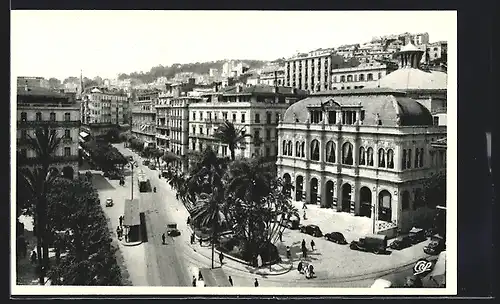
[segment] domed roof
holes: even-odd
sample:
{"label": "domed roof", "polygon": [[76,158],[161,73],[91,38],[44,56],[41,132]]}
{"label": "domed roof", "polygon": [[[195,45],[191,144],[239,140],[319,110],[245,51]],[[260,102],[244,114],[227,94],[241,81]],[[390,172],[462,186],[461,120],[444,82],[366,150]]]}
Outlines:
{"label": "domed roof", "polygon": [[424,51],[418,48],[413,44],[410,42],[401,48],[399,52],[401,53],[404,52],[424,52]]}
{"label": "domed roof", "polygon": [[303,99],[291,105],[286,111],[283,117],[283,123],[306,123],[309,118],[308,107],[318,107],[322,104],[330,103],[334,103],[341,107],[360,107],[364,112],[364,118],[363,125],[377,125],[377,120],[380,119],[383,126],[394,126],[398,125],[397,121],[399,116],[399,126],[415,126],[432,125],[433,121],[431,113],[425,107],[415,100],[406,97],[404,92],[381,89],[362,89],[358,90],[331,91],[327,93],[323,93]]}
{"label": "domed roof", "polygon": [[91,90],[91,93],[103,93],[97,88],[95,88]]}
{"label": "domed roof", "polygon": [[426,71],[414,68],[401,68],[366,86],[368,88],[380,87],[381,88],[387,88],[399,90],[447,90],[447,74],[439,71]]}

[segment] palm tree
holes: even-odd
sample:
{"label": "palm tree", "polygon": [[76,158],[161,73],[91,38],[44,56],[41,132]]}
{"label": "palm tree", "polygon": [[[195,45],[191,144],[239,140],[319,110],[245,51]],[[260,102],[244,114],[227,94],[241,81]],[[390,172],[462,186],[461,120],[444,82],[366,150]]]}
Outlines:
{"label": "palm tree", "polygon": [[212,227],[212,268],[214,268],[214,252],[219,228],[228,220],[223,212],[224,196],[224,190],[223,177],[225,173],[226,165],[225,161],[219,158],[209,145],[205,150],[202,158],[200,162],[195,164],[193,169],[190,175],[185,182],[186,188],[179,193],[184,197],[188,197],[192,199],[198,197],[203,193],[207,194],[208,199],[193,208],[191,216],[193,223],[202,227]]}
{"label": "palm tree", "polygon": [[215,134],[214,137],[219,140],[223,143],[227,144],[231,154],[231,160],[235,161],[235,150],[240,143],[244,142],[246,137],[253,137],[249,134],[246,134],[244,130],[246,128],[244,127],[238,129],[234,126],[235,125],[227,120],[221,125],[220,125]]}
{"label": "palm tree", "polygon": [[35,130],[35,137],[28,136],[28,146],[35,151],[37,163],[40,166],[32,170],[25,169],[20,172],[24,178],[29,190],[32,194],[36,201],[35,214],[37,241],[37,253],[39,258],[40,284],[44,284],[45,271],[47,270],[49,265],[48,252],[48,245],[49,237],[46,233],[47,229],[47,199],[46,197],[47,189],[55,177],[54,171],[48,169],[53,160],[53,156],[56,150],[59,146],[62,138],[57,136],[56,130],[52,130],[47,126]]}

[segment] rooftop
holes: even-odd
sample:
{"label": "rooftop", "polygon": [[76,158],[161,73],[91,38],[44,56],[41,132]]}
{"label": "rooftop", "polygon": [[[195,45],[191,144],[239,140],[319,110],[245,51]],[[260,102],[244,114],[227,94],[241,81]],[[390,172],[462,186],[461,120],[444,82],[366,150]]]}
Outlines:
{"label": "rooftop", "polygon": [[331,94],[326,93],[316,94],[295,103],[288,108],[285,113],[283,118],[283,122],[288,123],[304,123],[309,119],[308,111],[308,107],[315,106],[319,106],[326,104],[334,104],[341,107],[361,107],[365,112],[363,125],[376,125],[379,118],[384,126],[397,126],[397,120],[399,116],[401,126],[423,126],[432,125],[433,121],[431,113],[422,105],[416,101],[405,96],[404,92],[383,90],[361,90],[349,90],[332,92]]}
{"label": "rooftop", "polygon": [[68,95],[63,93],[58,92],[48,89],[41,87],[30,87],[18,86],[17,89],[17,95],[20,96],[33,96],[59,98],[68,98]]}
{"label": "rooftop", "polygon": [[400,90],[447,90],[447,74],[439,71],[426,71],[414,68],[401,68],[383,77],[379,80],[366,86],[372,88],[376,87],[383,88],[388,88]]}
{"label": "rooftop", "polygon": [[[275,86],[260,84],[259,85],[247,86],[241,86],[241,92],[237,93],[237,86],[233,86],[222,89],[221,93],[226,94],[275,94]],[[305,96],[309,93],[303,90],[295,90],[291,87],[277,86],[277,94],[292,95],[300,95]]]}

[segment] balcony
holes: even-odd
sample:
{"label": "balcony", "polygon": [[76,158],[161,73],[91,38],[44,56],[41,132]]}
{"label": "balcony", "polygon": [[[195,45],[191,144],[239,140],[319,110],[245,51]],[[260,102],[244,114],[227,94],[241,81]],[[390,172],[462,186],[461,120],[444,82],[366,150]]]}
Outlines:
{"label": "balcony", "polygon": [[80,122],[79,120],[77,121],[18,121],[17,124],[19,128],[32,128],[48,126],[49,128],[68,127],[80,127]]}
{"label": "balcony", "polygon": [[225,119],[216,119],[206,118],[208,119],[204,119],[205,123],[210,124],[220,124],[225,122],[227,120]]}
{"label": "balcony", "polygon": [[[78,161],[79,157],[78,155],[71,155],[69,156],[53,156],[51,160],[51,163],[72,162],[74,162]],[[34,157],[27,157],[19,156],[19,154],[16,161],[18,165],[32,165],[39,164],[39,162],[38,158]]]}
{"label": "balcony", "polygon": [[158,134],[157,132],[156,137],[157,138],[167,140],[167,141],[170,140],[170,137],[166,135]]}
{"label": "balcony", "polygon": [[215,140],[215,137],[214,139],[213,135],[202,134],[198,134],[190,133],[189,136],[191,138],[195,138],[211,140]]}

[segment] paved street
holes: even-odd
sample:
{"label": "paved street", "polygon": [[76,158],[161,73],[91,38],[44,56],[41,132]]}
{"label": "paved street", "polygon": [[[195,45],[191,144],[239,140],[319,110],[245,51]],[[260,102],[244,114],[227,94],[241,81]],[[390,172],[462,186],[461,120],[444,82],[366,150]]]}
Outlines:
{"label": "paved street", "polygon": [[[157,186],[157,193],[139,193],[136,181],[134,185],[134,198],[139,198],[141,202],[141,209],[145,214],[148,241],[136,247],[121,246],[132,281],[134,285],[162,286],[191,286],[192,275],[197,275],[198,267],[211,267],[211,251],[209,245],[189,244],[189,238],[191,231],[186,222],[188,214],[183,205],[175,197],[175,193],[164,179],[158,179],[158,171],[143,166],[140,157],[120,144],[115,146],[125,155],[132,155],[138,162],[139,167],[134,169],[134,175],[141,170],[147,175],[153,186]],[[404,250],[393,252],[389,255],[378,255],[350,250],[347,245],[338,245],[320,238],[314,238],[316,246],[315,252],[309,252],[308,259],[315,267],[317,278],[309,280],[296,271],[296,266],[287,273],[276,276],[272,275],[263,276],[252,274],[249,267],[227,259],[223,267],[226,274],[232,276],[235,286],[252,287],[254,278],[258,278],[261,287],[369,287],[376,278],[383,277],[402,281],[406,275],[410,275],[414,262],[425,255],[422,250],[425,242]],[[119,215],[123,213],[124,200],[130,197],[130,172],[126,170],[126,186],[119,186],[117,181],[108,181],[101,176],[94,179],[105,186],[99,186],[99,192],[103,205],[106,197],[113,197],[116,206],[105,209],[116,230]],[[276,244],[284,257],[286,245],[291,244],[295,262],[299,259],[300,243],[305,238],[309,248],[312,237],[296,231],[286,230],[283,236],[283,243]],[[320,223],[324,223],[326,218],[331,217],[331,210],[321,209],[310,206],[307,211],[309,222],[316,218]],[[177,223],[181,236],[174,238],[167,238],[167,245],[162,245],[161,234],[165,232],[166,223]],[[346,233],[349,242],[351,234]],[[220,266],[217,260],[216,266]]]}

